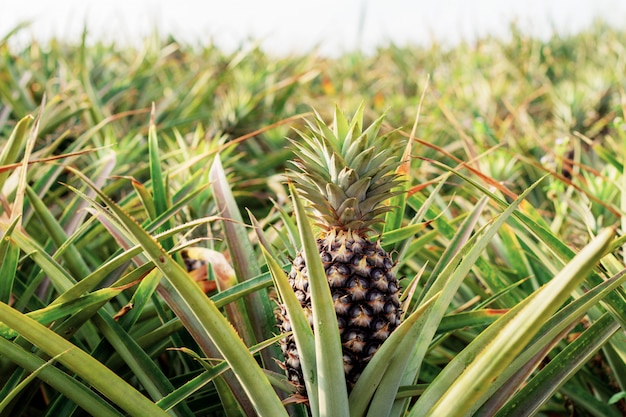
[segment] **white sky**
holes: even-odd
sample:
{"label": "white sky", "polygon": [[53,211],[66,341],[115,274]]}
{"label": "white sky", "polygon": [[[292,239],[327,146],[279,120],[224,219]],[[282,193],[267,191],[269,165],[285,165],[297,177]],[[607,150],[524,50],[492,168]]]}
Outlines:
{"label": "white sky", "polygon": [[336,53],[362,46],[367,51],[378,45],[384,45],[391,40],[399,44],[412,43],[425,44],[434,39],[445,43],[491,34],[501,35],[508,33],[509,24],[513,19],[528,33],[544,37],[550,35],[555,28],[562,33],[570,33],[588,26],[597,16],[616,26],[626,22],[626,0],[436,0],[317,0],[313,1],[281,0],[152,0],[116,0],[100,1],[78,0],[30,0],[24,3],[13,0],[0,0],[0,37],[4,37],[18,22],[29,19],[34,23],[16,39],[27,42],[33,36],[42,41],[51,36],[75,40],[79,38],[86,22],[91,39],[113,39],[119,42],[137,42],[157,27],[160,34],[173,34],[179,39],[190,42],[213,42],[220,47],[231,49],[250,39],[260,40],[266,50],[279,53],[307,52],[317,45],[323,53]]}

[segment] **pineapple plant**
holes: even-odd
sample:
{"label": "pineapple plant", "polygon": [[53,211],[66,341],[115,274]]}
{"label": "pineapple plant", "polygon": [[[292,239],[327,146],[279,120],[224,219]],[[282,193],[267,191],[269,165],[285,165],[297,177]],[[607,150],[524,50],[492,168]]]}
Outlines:
{"label": "pineapple plant", "polygon": [[[318,114],[308,124],[307,132],[298,131],[299,140],[293,140],[296,158],[289,175],[301,197],[308,203],[320,232],[317,245],[333,300],[342,344],[343,362],[348,390],[352,388],[372,356],[400,322],[401,309],[398,295],[399,289],[392,258],[382,247],[378,238],[372,238],[375,225],[383,222],[382,215],[392,209],[383,202],[395,194],[394,190],[401,182],[396,170],[400,162],[398,155],[401,146],[390,134],[378,135],[384,115],[363,130],[363,105],[350,120],[337,108],[331,127],[327,125]],[[302,249],[293,260],[288,280],[312,326],[312,318],[309,279]],[[286,335],[281,341],[286,375],[302,395],[306,393],[296,344],[292,335]],[[286,333],[292,329],[284,306],[280,306],[276,315],[281,332]]]}

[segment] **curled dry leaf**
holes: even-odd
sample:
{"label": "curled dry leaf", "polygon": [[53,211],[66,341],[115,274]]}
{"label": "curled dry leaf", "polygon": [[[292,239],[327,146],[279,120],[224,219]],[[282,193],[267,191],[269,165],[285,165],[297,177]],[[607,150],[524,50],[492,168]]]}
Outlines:
{"label": "curled dry leaf", "polygon": [[211,249],[199,247],[190,247],[180,251],[186,267],[190,275],[201,287],[206,294],[217,289],[217,282],[208,279],[208,265],[210,264],[214,272],[216,280],[222,282],[229,282],[235,274],[234,270],[224,255],[221,253]]}

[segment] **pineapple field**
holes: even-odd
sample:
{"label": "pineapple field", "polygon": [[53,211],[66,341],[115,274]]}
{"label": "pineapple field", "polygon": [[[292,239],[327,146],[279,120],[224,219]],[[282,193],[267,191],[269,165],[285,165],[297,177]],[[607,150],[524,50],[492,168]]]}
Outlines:
{"label": "pineapple field", "polygon": [[626,415],[626,82],[626,33],[599,22],[584,32],[542,40],[531,38],[513,26],[507,40],[492,38],[450,46],[385,45],[371,55],[356,51],[329,58],[315,52],[279,57],[251,44],[228,53],[212,45],[190,45],[157,33],[136,47],[100,42],[68,43],[56,40],[18,45],[13,40],[22,25],[0,40],[0,417],[129,416],[452,417],[471,416],[618,417]]}

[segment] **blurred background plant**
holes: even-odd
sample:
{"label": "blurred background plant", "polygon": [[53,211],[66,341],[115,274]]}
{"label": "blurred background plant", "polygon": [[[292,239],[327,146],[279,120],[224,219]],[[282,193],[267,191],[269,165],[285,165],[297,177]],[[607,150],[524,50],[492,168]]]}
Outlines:
{"label": "blurred background plant", "polygon": [[[180,44],[175,38],[154,36],[137,49],[108,44],[33,43],[19,50],[9,47],[10,32],[0,42],[0,261],[0,416],[163,415],[198,416],[307,415],[304,404],[281,405],[292,393],[275,361],[280,359],[275,336],[273,282],[260,246],[270,248],[279,267],[286,267],[295,254],[299,238],[283,173],[292,154],[286,140],[314,107],[329,122],[336,105],[350,113],[364,102],[367,125],[385,111],[385,129],[412,139],[406,199],[395,212],[396,222],[381,229],[383,245],[394,254],[406,301],[406,314],[422,312],[397,397],[365,404],[350,398],[353,416],[375,403],[393,415],[473,415],[618,416],[626,414],[626,307],[621,275],[624,268],[622,232],[625,143],[623,59],[626,34],[599,24],[590,31],[540,42],[512,29],[508,42],[489,38],[452,48],[388,46],[370,56],[354,52],[331,59],[315,55],[274,57],[255,47],[225,53],[210,45],[202,48]],[[494,380],[467,382],[458,369],[476,370],[490,340],[506,330],[524,339],[518,347],[499,346],[511,355],[507,363],[482,371]],[[530,330],[512,319],[539,294],[553,294],[544,317],[529,322]],[[599,234],[606,240],[584,264],[571,260]],[[540,289],[557,275],[573,285],[561,291]],[[605,228],[617,226],[617,237],[608,251]],[[455,404],[456,392],[463,389],[477,395]],[[189,280],[184,265],[201,265],[192,275],[201,285]],[[251,226],[257,218],[263,245]]]}

